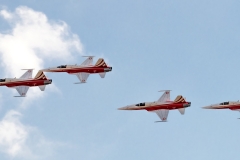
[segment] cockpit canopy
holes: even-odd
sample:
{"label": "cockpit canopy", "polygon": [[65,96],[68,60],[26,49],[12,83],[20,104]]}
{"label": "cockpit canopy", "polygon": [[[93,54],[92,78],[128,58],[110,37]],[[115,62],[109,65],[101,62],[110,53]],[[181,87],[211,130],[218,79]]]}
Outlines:
{"label": "cockpit canopy", "polygon": [[229,102],[222,102],[224,103],[220,103],[220,105],[229,105]]}
{"label": "cockpit canopy", "polygon": [[62,65],[60,66],[56,67],[58,68],[66,68],[68,66],[66,65]]}
{"label": "cockpit canopy", "polygon": [[7,80],[5,79],[0,79],[0,82],[5,82]]}
{"label": "cockpit canopy", "polygon": [[145,103],[138,103],[140,104],[136,104],[136,106],[145,106]]}

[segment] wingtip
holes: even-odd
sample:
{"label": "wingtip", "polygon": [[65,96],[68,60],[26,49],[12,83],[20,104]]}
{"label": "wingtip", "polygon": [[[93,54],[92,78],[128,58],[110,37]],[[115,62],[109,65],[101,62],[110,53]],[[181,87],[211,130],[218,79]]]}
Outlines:
{"label": "wingtip", "polygon": [[73,84],[83,84],[88,82],[76,82]]}
{"label": "wingtip", "polygon": [[81,56],[84,57],[96,57],[94,56],[90,56],[84,55],[86,56]]}
{"label": "wingtip", "polygon": [[167,121],[156,121],[153,123],[164,122],[169,122]]}
{"label": "wingtip", "polygon": [[169,91],[169,92],[173,90],[160,90],[157,92],[162,92]]}
{"label": "wingtip", "polygon": [[34,68],[30,69],[20,69],[23,70],[34,70]]}

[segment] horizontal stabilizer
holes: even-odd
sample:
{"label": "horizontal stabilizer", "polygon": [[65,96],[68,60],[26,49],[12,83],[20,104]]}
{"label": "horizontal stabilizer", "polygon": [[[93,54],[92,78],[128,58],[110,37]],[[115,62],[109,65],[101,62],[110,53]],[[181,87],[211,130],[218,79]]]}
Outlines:
{"label": "horizontal stabilizer", "polygon": [[46,85],[43,85],[39,86],[40,90],[43,91],[45,90]]}
{"label": "horizontal stabilizer", "polygon": [[13,96],[16,97],[27,97],[25,96]]}
{"label": "horizontal stabilizer", "polygon": [[181,114],[184,115],[185,111],[185,108],[182,108],[178,109]]}
{"label": "horizontal stabilizer", "polygon": [[106,72],[103,72],[98,74],[101,76],[99,77],[104,78],[106,74]]}

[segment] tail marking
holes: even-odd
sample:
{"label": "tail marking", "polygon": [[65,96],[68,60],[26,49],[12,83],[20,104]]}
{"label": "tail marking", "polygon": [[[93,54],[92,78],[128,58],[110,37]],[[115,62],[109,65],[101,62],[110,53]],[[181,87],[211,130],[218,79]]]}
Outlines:
{"label": "tail marking", "polygon": [[38,72],[35,77],[34,79],[43,80],[47,80],[47,78],[43,72],[44,71],[38,71]]}
{"label": "tail marking", "polygon": [[99,58],[95,65],[97,67],[107,67],[107,65],[104,60],[105,59]]}
{"label": "tail marking", "polygon": [[174,101],[175,103],[186,102],[186,101],[183,96],[179,95],[179,97],[178,95]]}

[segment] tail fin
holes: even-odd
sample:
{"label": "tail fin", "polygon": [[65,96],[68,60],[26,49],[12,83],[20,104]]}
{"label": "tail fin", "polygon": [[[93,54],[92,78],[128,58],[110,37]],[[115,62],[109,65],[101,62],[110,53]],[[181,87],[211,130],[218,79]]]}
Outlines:
{"label": "tail fin", "polygon": [[104,60],[105,59],[99,58],[95,65],[97,67],[107,67],[107,65]]}
{"label": "tail fin", "polygon": [[182,95],[178,95],[174,101],[176,103],[182,102],[186,102],[186,101]]}
{"label": "tail fin", "polygon": [[47,78],[43,72],[44,71],[38,71],[38,72],[34,78],[34,79],[43,80],[47,80]]}

